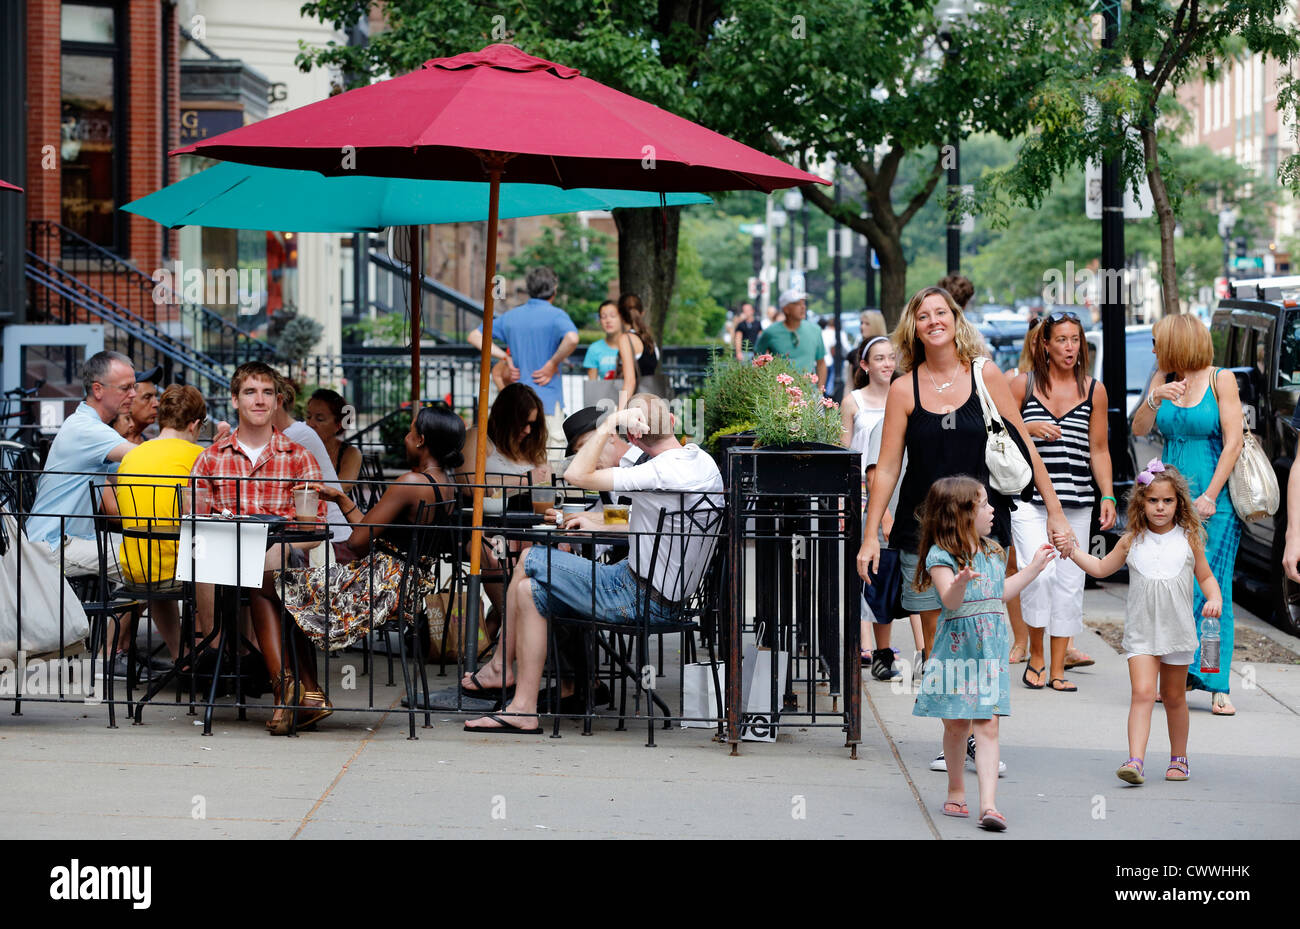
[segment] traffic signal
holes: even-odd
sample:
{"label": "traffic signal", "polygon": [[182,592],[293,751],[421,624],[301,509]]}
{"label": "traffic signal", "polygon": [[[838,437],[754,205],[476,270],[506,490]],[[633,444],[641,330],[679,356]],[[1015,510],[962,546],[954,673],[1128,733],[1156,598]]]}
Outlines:
{"label": "traffic signal", "polygon": [[1247,257],[1247,253],[1248,243],[1246,237],[1239,237],[1235,240],[1236,250],[1236,257],[1243,258]]}
{"label": "traffic signal", "polygon": [[764,240],[758,237],[752,238],[752,258],[753,272],[755,276],[760,276],[763,266],[763,254]]}

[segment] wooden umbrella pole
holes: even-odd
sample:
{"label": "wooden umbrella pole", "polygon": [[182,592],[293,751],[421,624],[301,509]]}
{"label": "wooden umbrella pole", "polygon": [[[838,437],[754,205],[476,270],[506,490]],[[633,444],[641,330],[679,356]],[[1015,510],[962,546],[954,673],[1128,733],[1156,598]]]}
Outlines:
{"label": "wooden umbrella pole", "polygon": [[419,227],[411,224],[408,228],[409,235],[410,271],[411,357],[412,372],[411,385],[411,405],[413,417],[418,415],[422,384],[420,357],[422,314],[422,266]]}
{"label": "wooden umbrella pole", "polygon": [[482,523],[486,458],[486,423],[488,412],[489,381],[492,364],[492,337],[494,302],[494,283],[497,239],[500,179],[503,173],[504,157],[485,159],[489,178],[489,206],[486,250],[480,378],[477,417],[479,427],[475,453],[475,487],[473,493],[473,530],[470,553],[470,576],[479,576],[481,569],[481,555]]}

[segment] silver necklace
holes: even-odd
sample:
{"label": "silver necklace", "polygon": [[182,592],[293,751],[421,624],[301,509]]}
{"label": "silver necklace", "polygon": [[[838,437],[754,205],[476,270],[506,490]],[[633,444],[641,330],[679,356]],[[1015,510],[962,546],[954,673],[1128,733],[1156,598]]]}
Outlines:
{"label": "silver necklace", "polygon": [[[931,381],[936,392],[942,392],[953,385],[957,377],[956,373],[947,381],[941,385],[936,382],[931,369],[927,368],[927,376]],[[957,372],[960,373],[960,367]]]}

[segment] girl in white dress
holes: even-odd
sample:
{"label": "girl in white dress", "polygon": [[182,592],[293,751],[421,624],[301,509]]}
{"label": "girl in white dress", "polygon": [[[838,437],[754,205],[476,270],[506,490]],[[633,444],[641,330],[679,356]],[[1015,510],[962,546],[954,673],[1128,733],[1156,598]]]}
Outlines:
{"label": "girl in white dress", "polygon": [[1136,786],[1144,783],[1143,766],[1158,678],[1167,720],[1172,755],[1165,774],[1166,780],[1183,781],[1190,777],[1186,751],[1189,723],[1186,695],[1187,670],[1198,644],[1193,612],[1193,577],[1206,599],[1201,615],[1218,619],[1222,610],[1221,592],[1205,556],[1205,533],[1190,496],[1186,480],[1174,467],[1164,465],[1157,457],[1138,476],[1128,504],[1127,531],[1104,560],[1088,554],[1078,546],[1062,552],[1087,573],[1098,578],[1109,576],[1127,561],[1130,579],[1122,646],[1127,656],[1132,692],[1128,724],[1129,759],[1115,772],[1120,779]]}
{"label": "girl in white dress", "polygon": [[[868,339],[855,354],[858,360],[853,373],[853,390],[845,396],[841,408],[842,416],[843,442],[850,450],[862,453],[862,471],[865,485],[868,458],[867,453],[868,440],[873,428],[883,419],[886,399],[896,366],[896,353],[888,336],[880,335]],[[891,617],[873,617],[864,597],[862,601],[861,622],[861,661],[864,666],[871,665],[873,675],[880,680],[889,680],[902,675],[893,666],[893,652],[890,645]],[[874,627],[875,650],[871,649],[873,619],[881,620]],[[864,486],[862,498],[864,509],[867,503],[867,487]]]}

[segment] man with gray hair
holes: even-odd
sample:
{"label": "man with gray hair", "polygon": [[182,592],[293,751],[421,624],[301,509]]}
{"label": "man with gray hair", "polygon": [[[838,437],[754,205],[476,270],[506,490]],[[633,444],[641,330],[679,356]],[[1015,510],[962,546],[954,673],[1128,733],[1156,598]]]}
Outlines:
{"label": "man with gray hair", "polygon": [[[552,304],[559,284],[555,271],[547,267],[535,267],[527,273],[526,284],[529,300],[496,318],[493,323],[493,338],[506,344],[504,349],[494,344],[491,351],[494,358],[509,358],[512,363],[510,380],[518,380],[533,389],[542,400],[545,415],[555,423],[550,434],[558,436],[563,416],[563,398],[559,374],[560,366],[575,350],[579,341],[579,332],[566,311]],[[482,326],[467,336],[470,344],[482,350]]]}
{"label": "man with gray hair", "polygon": [[[67,577],[98,574],[99,560],[89,483],[97,476],[113,474],[122,458],[136,447],[109,425],[123,412],[129,411],[138,389],[132,359],[113,351],[102,351],[88,358],[83,367],[84,399],[61,426],[51,446],[26,526],[28,540],[46,543]],[[109,546],[109,576],[115,583],[122,580],[116,556],[119,546],[115,542]]]}

